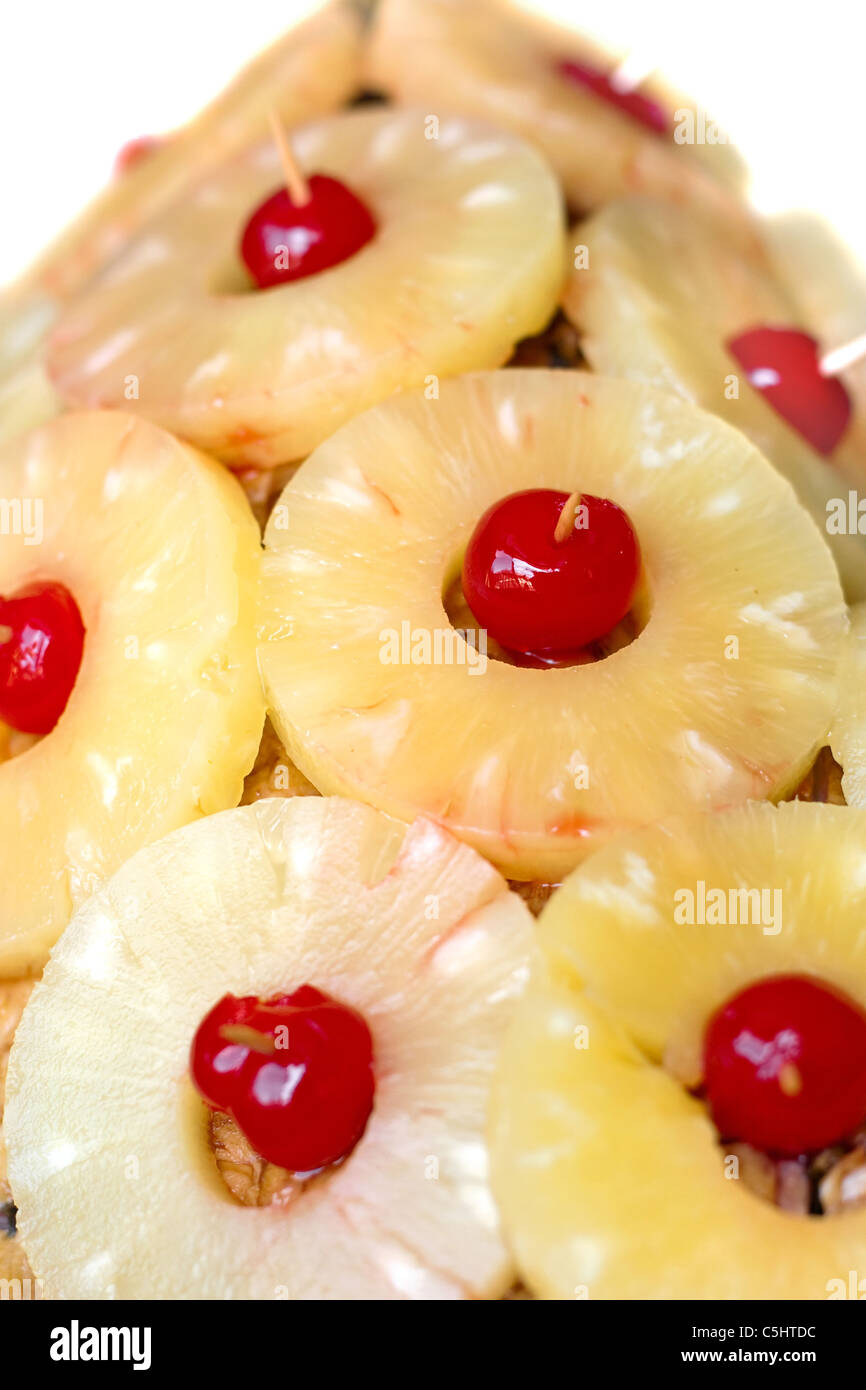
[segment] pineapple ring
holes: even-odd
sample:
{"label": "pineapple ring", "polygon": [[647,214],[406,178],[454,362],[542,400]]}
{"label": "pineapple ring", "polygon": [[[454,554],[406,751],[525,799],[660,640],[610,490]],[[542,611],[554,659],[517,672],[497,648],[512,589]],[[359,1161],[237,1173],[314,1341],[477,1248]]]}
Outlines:
{"label": "pineapple ring", "polygon": [[44,336],[57,311],[50,299],[40,292],[17,287],[0,296],[0,444],[53,417],[59,411],[61,404],[48,379],[43,362]]}
{"label": "pineapple ring", "polygon": [[61,410],[61,403],[49,381],[42,362],[41,349],[36,349],[11,375],[0,377],[0,444],[7,442],[52,419]]}
{"label": "pineapple ring", "polygon": [[[69,702],[55,729],[25,752],[0,764],[0,819],[17,830],[0,838],[0,978],[39,969],[75,906],[137,848],[198,816],[236,804],[256,753],[265,715],[254,652],[254,598],[259,566],[259,531],[238,485],[223,468],[149,424],[118,413],[68,414],[0,450],[0,476],[6,498],[42,500],[41,544],[33,544],[26,534],[4,536],[0,554],[0,593],[10,593],[39,578],[65,583],[78,603],[87,632],[82,665]],[[36,537],[36,502],[26,530]],[[0,751],[10,732],[0,723]]]}
{"label": "pineapple ring", "polygon": [[[866,269],[855,260],[849,247],[817,215],[800,212],[781,215],[769,220],[766,226],[768,249],[776,272],[824,349],[837,348],[861,336],[866,330]],[[851,397],[854,411],[846,442],[850,454],[857,450],[860,458],[866,459],[866,359],[862,358],[839,373],[839,377]]]}
{"label": "pineapple ring", "polygon": [[38,1287],[35,1283],[25,1255],[21,1239],[15,1234],[8,1234],[8,1211],[11,1199],[6,1170],[6,1153],[3,1122],[7,1065],[12,1040],[33,986],[31,981],[0,982],[0,1280],[31,1280],[30,1284],[23,1284],[22,1297],[39,1296]]}
{"label": "pineapple ring", "polygon": [[267,131],[269,110],[276,109],[287,126],[326,113],[350,98],[360,85],[361,17],[350,4],[335,3],[289,33],[251,63],[201,114],[137,165],[114,178],[13,289],[0,299],[0,442],[10,439],[56,415],[62,406],[47,377],[43,361],[44,334],[57,317],[62,302],[81,290],[159,210],[171,205],[202,176]]}
{"label": "pineapple ring", "polygon": [[[862,929],[866,855],[866,815],[846,808],[791,802],[777,808],[755,804],[718,815],[674,821],[609,845],[564,882],[536,924],[541,958],[502,1050],[493,1101],[492,1158],[494,1189],[522,1274],[536,1292],[549,1298],[658,1299],[826,1299],[834,1279],[866,1264],[866,1208],[810,1220],[790,1215],[724,1175],[724,1153],[708,1112],[661,1064],[666,1055],[694,1058],[685,1071],[696,1084],[702,1076],[702,1035],[708,1019],[723,1001],[759,977],[788,972],[817,974],[866,1006],[866,936]],[[772,935],[772,908],[759,925],[675,925],[677,894],[702,882],[709,888],[778,890],[781,894],[780,930]]]}
{"label": "pineapple ring", "polygon": [[[259,657],[272,719],[291,759],[320,791],[355,796],[405,820],[427,813],[493,860],[510,877],[555,881],[612,834],[691,806],[710,810],[754,797],[775,798],[796,785],[827,736],[847,618],[831,555],[787,484],[739,433],[678,399],[642,386],[576,372],[514,369],[443,382],[438,401],[406,393],[353,420],[301,465],[273,512],[265,534]],[[451,633],[442,601],[478,516],[500,497],[527,487],[577,488],[614,499],[629,511],[641,545],[653,607],[647,624],[631,644],[594,664],[538,672],[491,660],[474,680],[462,638],[451,663],[383,664],[385,634],[426,633],[432,658],[435,633]]]}
{"label": "pineapple ring", "polygon": [[155,215],[182,197],[187,189],[210,171],[267,132],[269,111],[275,108],[288,126],[325,114],[350,98],[361,84],[361,17],[352,4],[337,2],[286,34],[244,68],[202,112],[137,164],[115,177],[36,263],[25,282],[62,301],[78,291]]}
{"label": "pineapple ring", "polygon": [[866,685],[866,602],[854,606],[850,611],[851,624],[840,674],[838,702],[830,733],[830,749],[843,770],[841,784],[847,805],[859,807],[866,807],[866,701],[863,696]]}
{"label": "pineapple ring", "polygon": [[[138,853],[78,914],[59,943],[19,1027],[10,1061],[7,1111],[10,1176],[27,1250],[51,1297],[364,1299],[498,1297],[514,1278],[486,1181],[485,1110],[499,1043],[526,976],[534,919],[490,865],[428,821],[405,828],[361,805],[338,799],[268,799],[197,823]],[[301,981],[313,983],[363,1012],[373,1035],[378,1087],[368,1128],[345,1161],[283,1208],[239,1206],[228,1197],[206,1142],[207,1112],[186,1078],[190,1041],[201,1018],[226,990],[267,996]],[[135,1154],[141,1181],[123,1174]]]}
{"label": "pineapple ring", "polygon": [[200,186],[198,194],[157,221],[62,318],[49,349],[49,369],[61,394],[76,404],[123,404],[128,377],[140,382],[140,402],[130,406],[230,462],[266,467],[300,458],[348,418],[398,389],[477,366],[498,366],[508,358],[516,341],[542,328],[555,308],[565,271],[561,199],[556,180],[536,153],[517,139],[475,122],[443,118],[436,139],[426,138],[423,113],[369,109],[339,115],[296,131],[294,144],[303,167],[327,172],[349,183],[380,221],[377,235],[359,253],[329,271],[264,291],[245,292],[236,248],[249,213],[282,181],[274,145],[253,148]]}
{"label": "pineapple ring", "polygon": [[[796,325],[800,318],[797,306],[774,276],[767,254],[757,243],[748,254],[732,245],[724,230],[698,215],[645,199],[631,199],[612,204],[578,226],[574,237],[588,249],[588,266],[571,273],[563,302],[566,313],[582,334],[581,347],[594,370],[661,386],[701,405],[744,432],[790,481],[831,546],[849,599],[866,598],[866,544],[860,534],[828,534],[828,503],[847,498],[849,483],[864,479],[866,417],[854,420],[831,462],[818,455],[742,377],[742,370],[723,345],[732,337],[757,325]],[[738,381],[739,396],[730,399],[731,381]]]}
{"label": "pineapple ring", "polygon": [[[606,69],[613,63],[583,36],[479,0],[379,0],[367,56],[367,81],[403,102],[431,104],[431,108],[489,119],[535,143],[556,170],[572,209],[585,211],[628,193],[648,192],[680,204],[700,203],[725,220],[731,232],[748,235],[749,221],[741,196],[745,180],[744,164],[729,144],[681,144],[643,128],[641,124],[555,71],[555,59],[584,60]],[[673,114],[677,108],[694,109],[694,104],[662,87],[651,77],[641,88]]]}

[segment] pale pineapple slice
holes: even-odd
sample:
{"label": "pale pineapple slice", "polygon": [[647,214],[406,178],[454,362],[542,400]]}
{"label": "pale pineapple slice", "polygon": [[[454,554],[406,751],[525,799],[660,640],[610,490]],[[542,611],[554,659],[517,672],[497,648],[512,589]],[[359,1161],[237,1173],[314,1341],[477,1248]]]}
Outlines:
{"label": "pale pineapple slice", "polygon": [[[237,804],[257,749],[265,715],[254,652],[254,602],[259,563],[259,531],[238,485],[223,468],[151,425],[117,413],[69,414],[0,449],[0,475],[4,496],[21,502],[22,533],[4,535],[0,549],[0,593],[9,594],[38,579],[64,583],[79,605],[86,631],[83,661],[69,703],[53,732],[0,764],[0,820],[11,830],[0,838],[0,977],[39,969],[75,906],[137,848],[196,817]],[[9,752],[6,729],[0,724],[0,757]]]}
{"label": "pale pineapple slice", "polygon": [[[493,860],[508,876],[554,882],[609,836],[689,806],[711,809],[792,790],[827,736],[847,618],[831,554],[788,485],[737,431],[676,398],[639,385],[575,372],[516,369],[443,382],[438,400],[406,393],[353,420],[302,464],[275,507],[266,531],[260,621],[260,661],[272,718],[291,759],[322,792],[354,795],[406,820],[427,813]],[[642,547],[649,613],[635,641],[594,664],[547,670],[521,668],[482,656],[450,627],[443,603],[475,523],[489,504],[530,486],[575,489],[612,498],[629,512]],[[406,662],[416,633],[418,665]]]}
{"label": "pale pineapple slice", "polygon": [[[792,802],[777,808],[754,804],[719,815],[677,820],[611,844],[569,878],[551,900],[537,925],[540,959],[502,1051],[492,1108],[493,1187],[523,1277],[536,1292],[548,1298],[691,1299],[824,1299],[837,1279],[866,1263],[866,1208],[810,1220],[780,1210],[725,1173],[724,1151],[705,1105],[684,1087],[701,1081],[703,1032],[711,1015],[726,999],[753,980],[776,973],[807,972],[835,985],[866,1006],[866,936],[862,929],[866,880],[866,812]],[[700,925],[699,884],[709,889],[766,891],[763,912],[727,911],[728,925]],[[684,890],[693,894],[695,925],[675,923],[675,909],[685,916]]]}
{"label": "pale pineapple slice", "polygon": [[866,331],[866,271],[856,260],[851,250],[836,232],[818,215],[804,211],[779,215],[766,220],[764,227],[769,252],[777,274],[800,307],[804,318],[826,342],[827,349],[836,347]]}
{"label": "pale pineapple slice", "polygon": [[564,300],[565,310],[582,334],[581,347],[594,370],[662,386],[708,409],[742,430],[790,481],[830,543],[849,599],[866,598],[866,541],[858,534],[836,534],[827,524],[833,502],[846,497],[850,484],[866,477],[866,450],[860,450],[858,430],[840,444],[831,461],[823,458],[768,405],[724,346],[733,336],[760,325],[801,327],[799,308],[774,275],[767,253],[756,241],[749,254],[734,246],[723,230],[699,214],[647,199],[626,199],[608,206],[577,227],[573,237],[585,250],[586,266],[571,273]]}
{"label": "pale pineapple slice", "polygon": [[535,143],[558,173],[571,209],[585,211],[628,193],[648,192],[682,204],[703,203],[741,235],[748,235],[749,220],[741,200],[746,171],[729,143],[679,144],[673,135],[680,116],[698,120],[695,104],[672,92],[652,76],[640,90],[657,101],[670,117],[670,131],[659,135],[558,72],[559,61],[583,61],[611,71],[622,56],[605,55],[585,37],[538,20],[503,3],[472,0],[382,0],[377,8],[366,60],[368,81],[402,102],[427,102],[430,110],[485,117]]}
{"label": "pale pineapple slice", "polygon": [[[428,821],[408,828],[353,802],[314,797],[263,801],[201,821],[138,853],[77,915],[57,947],[18,1030],[10,1064],[7,1109],[10,1175],[24,1242],[49,1296],[82,1298],[451,1299],[501,1296],[514,1279],[487,1184],[484,1134],[489,1087],[501,1036],[525,979],[534,923],[525,907],[488,863]],[[227,990],[266,997],[309,982],[362,1012],[373,1035],[376,1096],[366,1131],[348,1158],[293,1197],[291,1206],[236,1204],[217,1171],[206,1111],[186,1076],[190,1043],[200,1019]]]}
{"label": "pale pineapple slice", "polygon": [[850,630],[846,641],[842,665],[840,671],[838,705],[831,725],[830,744],[833,754],[843,769],[841,784],[847,803],[852,806],[866,807],[866,602],[853,606],[850,612]]}
{"label": "pale pineapple slice", "polygon": [[239,259],[240,233],[253,210],[283,181],[274,143],[252,149],[201,184],[198,192],[160,218],[63,317],[53,338],[48,365],[61,395],[79,405],[123,404],[130,376],[140,383],[139,399],[129,405],[231,462],[267,467],[302,457],[347,419],[396,390],[476,367],[501,365],[519,339],[542,328],[555,308],[565,274],[561,198],[554,176],[535,152],[517,139],[476,122],[444,118],[432,139],[423,112],[365,109],[335,116],[295,132],[294,147],[304,169],[332,174],[350,185],[378,219],[378,233],[360,252],[328,271],[263,291],[252,290]]}
{"label": "pale pineapple slice", "polygon": [[269,113],[274,108],[289,127],[332,110],[351,97],[360,85],[361,51],[361,17],[355,5],[335,2],[292,30],[252,61],[199,115],[160,144],[148,157],[117,176],[43,255],[27,275],[27,282],[61,301],[76,293],[153,217],[185,195],[194,183],[251,143],[265,137]]}
{"label": "pale pineapple slice", "polygon": [[[824,350],[829,351],[861,337],[866,331],[866,267],[858,262],[851,249],[833,229],[816,214],[796,212],[768,219],[766,226],[767,246],[777,274],[798,306],[803,321],[819,339]],[[839,376],[851,398],[854,409],[849,431],[843,442],[846,455],[866,460],[866,359],[862,358],[839,372]]]}

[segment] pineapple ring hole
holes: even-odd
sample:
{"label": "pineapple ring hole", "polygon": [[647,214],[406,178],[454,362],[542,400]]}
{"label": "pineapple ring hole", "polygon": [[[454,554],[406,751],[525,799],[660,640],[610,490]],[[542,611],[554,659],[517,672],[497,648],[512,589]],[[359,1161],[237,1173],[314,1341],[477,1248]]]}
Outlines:
{"label": "pineapple ring hole", "polygon": [[[538,669],[558,669],[595,663],[625,648],[638,638],[648,624],[652,609],[650,586],[644,567],[642,567],[632,607],[623,620],[602,639],[574,655],[574,659],[548,667],[539,661]],[[462,584],[463,551],[447,568],[442,594],[442,603],[450,625],[456,630],[462,632],[482,630],[466,599]],[[521,668],[537,666],[532,660],[521,660],[520,655],[502,647],[488,632],[487,637],[487,655],[490,659]]]}
{"label": "pineapple ring hole", "polygon": [[795,1216],[821,1217],[841,1214],[866,1204],[866,1130],[862,1130],[851,1140],[803,1158],[777,1159],[744,1143],[718,1141],[724,1165],[724,1181],[735,1175],[753,1195]]}
{"label": "pineapple ring hole", "polygon": [[233,1201],[232,1196],[217,1167],[214,1150],[210,1135],[210,1120],[211,1112],[197,1092],[187,1073],[180,1079],[178,1099],[178,1123],[182,1139],[183,1150],[196,1174],[213,1195],[225,1202]]}
{"label": "pineapple ring hole", "polygon": [[[274,1170],[254,1153],[233,1122],[211,1110],[201,1098],[188,1075],[181,1082],[179,1098],[179,1122],[185,1151],[197,1176],[218,1200],[234,1205],[255,1206],[276,1204],[286,1205],[303,1190],[304,1184],[286,1175],[290,1182],[281,1181],[282,1170]],[[233,1126],[234,1134],[227,1130],[227,1126]]]}
{"label": "pineapple ring hole", "polygon": [[[49,734],[40,734],[26,733],[9,726],[0,719],[0,765],[23,755],[43,741]],[[70,701],[80,674],[80,669],[69,695]],[[62,721],[63,714],[59,717]]]}
{"label": "pineapple ring hole", "polygon": [[308,1175],[294,1174],[262,1158],[252,1147],[234,1120],[222,1112],[210,1111],[207,1123],[207,1137],[211,1159],[219,1179],[231,1201],[238,1205],[250,1207],[290,1207],[310,1186],[322,1184],[331,1170],[327,1169]]}
{"label": "pineapple ring hole", "polygon": [[[816,1216],[835,1215],[866,1203],[866,1130],[866,1125],[849,1140],[799,1159],[778,1159],[745,1143],[724,1140],[716,1130],[724,1181],[739,1180],[753,1195],[793,1215]],[[673,1040],[668,1044],[663,1061],[664,1070],[697,1099],[705,1103],[702,1080],[701,1045],[696,1037],[687,1036]]]}
{"label": "pineapple ring hole", "polygon": [[293,1174],[265,1160],[254,1150],[233,1119],[224,1113],[211,1110],[198,1094],[190,1078],[186,1075],[180,1089],[180,1125],[185,1148],[199,1177],[219,1200],[246,1207],[288,1207],[310,1188],[325,1182],[338,1164],[308,1175]]}

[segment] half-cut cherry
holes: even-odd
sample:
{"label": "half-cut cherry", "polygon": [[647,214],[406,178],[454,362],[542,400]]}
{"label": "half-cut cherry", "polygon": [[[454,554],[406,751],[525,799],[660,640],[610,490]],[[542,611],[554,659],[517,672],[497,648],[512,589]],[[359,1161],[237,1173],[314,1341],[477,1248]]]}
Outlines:
{"label": "half-cut cherry", "polygon": [[622,90],[611,80],[613,74],[588,63],[569,59],[556,61],[556,69],[565,79],[586,89],[607,103],[615,107],[656,134],[666,134],[671,127],[667,113],[661,105],[634,89]]}
{"label": "half-cut cherry", "polygon": [[836,989],[804,974],[768,977],[736,994],[717,1011],[706,1030],[704,1051],[705,1089],[713,1119],[723,1139],[745,1142],[770,1154],[790,1156],[817,1151],[846,1139],[866,1120],[866,1014],[860,1006]]}
{"label": "half-cut cherry", "polygon": [[802,331],[785,327],[760,326],[741,333],[727,342],[727,349],[747,374],[750,384],[763,395],[769,405],[819,453],[826,457],[832,452],[847,430],[852,411],[851,402],[845,387],[837,377],[823,374],[820,367],[819,345],[814,338]]}
{"label": "half-cut cherry", "polygon": [[19,732],[44,735],[53,729],[66,707],[80,668],[85,632],[80,613],[73,597],[63,585],[56,583],[32,583],[7,598],[0,597],[0,719]]}
{"label": "half-cut cherry", "polygon": [[339,1161],[349,1153],[362,1134],[371,1111],[375,1088],[371,1034],[361,1014],[312,986],[306,984],[291,993],[268,998],[224,996],[200,1023],[191,1047],[190,1068],[193,1081],[209,1106],[231,1114],[252,1146],[263,1158],[293,1172],[308,1173]]}
{"label": "half-cut cherry", "polygon": [[304,278],[342,263],[360,251],[375,235],[377,224],[367,207],[345,184],[330,176],[315,174],[308,179],[309,201],[302,204],[294,203],[285,187],[278,189],[258,207],[247,222],[241,241],[241,257],[258,288],[266,288]]}
{"label": "half-cut cherry", "polygon": [[[524,653],[572,653],[608,634],[629,613],[640,573],[640,550],[635,531],[625,511],[612,501],[584,493],[575,505],[573,494],[547,489],[534,489],[511,494],[490,507],[477,523],[466,549],[462,576],[464,595],[478,623],[505,648]],[[563,539],[556,539],[563,507],[571,500],[575,515]]]}

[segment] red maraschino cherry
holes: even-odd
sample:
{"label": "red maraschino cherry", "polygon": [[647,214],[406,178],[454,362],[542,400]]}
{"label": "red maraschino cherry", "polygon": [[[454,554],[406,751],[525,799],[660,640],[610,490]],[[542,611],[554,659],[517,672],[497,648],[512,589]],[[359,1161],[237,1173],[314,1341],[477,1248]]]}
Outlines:
{"label": "red maraschino cherry", "polygon": [[165,137],[150,135],[143,135],[127,141],[120,149],[115,157],[113,169],[113,177],[120,177],[142,163],[165,143]]}
{"label": "red maraschino cherry", "polygon": [[668,115],[659,103],[641,94],[637,89],[620,89],[612,79],[612,74],[585,62],[572,60],[559,60],[556,65],[558,71],[566,79],[590,91],[598,97],[657,134],[666,134],[670,128]]}
{"label": "red maraschino cherry", "polygon": [[0,719],[19,732],[45,735],[55,727],[67,704],[78,674],[82,658],[85,629],[75,600],[63,585],[55,583],[32,583],[11,596],[0,599]]}
{"label": "red maraschino cherry", "polygon": [[839,379],[821,372],[818,342],[807,333],[786,327],[759,326],[728,340],[727,349],[747,374],[750,383],[785,421],[802,435],[815,450],[824,456],[829,455],[844,436],[850,420],[852,408],[846,389]]}
{"label": "red maraschino cherry", "polygon": [[308,180],[309,200],[302,204],[295,203],[286,188],[280,188],[267,198],[249,219],[242,236],[241,256],[258,288],[267,288],[307,277],[342,263],[362,249],[376,235],[376,222],[364,204],[345,184],[330,176],[315,174]]}
{"label": "red maraschino cherry", "polygon": [[735,995],[712,1018],[705,1036],[704,1060],[706,1096],[717,1128],[723,1139],[747,1143],[770,1154],[790,1156],[817,1151],[850,1137],[866,1119],[866,1012],[836,989],[804,975],[769,976]]}
{"label": "red maraschino cherry", "polygon": [[372,1037],[361,1014],[312,986],[306,984],[291,993],[270,998],[224,996],[205,1017],[197,1030],[191,1049],[190,1068],[193,1081],[208,1105],[232,1115],[254,1150],[266,1160],[296,1173],[308,1173],[338,1162],[350,1152],[362,1134],[372,1108],[374,1089]]}
{"label": "red maraschino cherry", "polygon": [[[488,508],[475,527],[465,553],[462,578],[465,597],[478,623],[503,647],[522,653],[570,653],[608,634],[630,610],[640,573],[640,551],[636,534],[625,511],[609,499],[545,489],[534,489],[511,494]],[[574,516],[563,532],[562,515],[567,503]]]}

